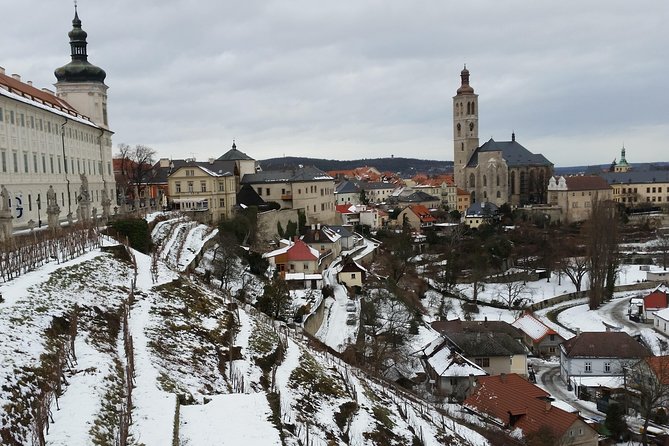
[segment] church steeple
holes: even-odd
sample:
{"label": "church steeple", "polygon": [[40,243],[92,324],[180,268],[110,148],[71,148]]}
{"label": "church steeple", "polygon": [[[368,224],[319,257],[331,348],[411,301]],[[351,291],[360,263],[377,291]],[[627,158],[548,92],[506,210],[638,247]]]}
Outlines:
{"label": "church steeple", "polygon": [[465,169],[472,155],[479,146],[478,121],[478,95],[474,93],[474,89],[470,85],[470,74],[466,64],[460,74],[461,80],[461,85],[457,90],[456,94],[453,98],[454,172],[454,177],[456,186],[464,190],[469,190],[469,186],[466,180]]}
{"label": "church steeple", "polygon": [[78,15],[77,7],[75,3],[75,14],[72,23],[72,29],[68,34],[70,39],[71,55],[71,61],[66,65],[55,70],[54,74],[59,82],[98,82],[103,83],[106,77],[106,72],[102,69],[89,63],[87,59],[87,34],[82,28],[82,23]]}
{"label": "church steeple", "polygon": [[626,150],[623,143],[623,146],[621,150],[621,154],[620,159],[615,165],[615,169],[614,167],[615,172],[626,172],[630,170],[630,166],[626,160],[625,156],[626,154]]}

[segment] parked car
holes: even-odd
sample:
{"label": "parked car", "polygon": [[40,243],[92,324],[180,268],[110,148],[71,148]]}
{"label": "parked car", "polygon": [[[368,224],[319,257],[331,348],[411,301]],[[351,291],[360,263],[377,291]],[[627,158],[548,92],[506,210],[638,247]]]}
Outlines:
{"label": "parked car", "polygon": [[355,325],[357,321],[357,317],[355,313],[348,313],[347,315],[346,324],[349,325]]}

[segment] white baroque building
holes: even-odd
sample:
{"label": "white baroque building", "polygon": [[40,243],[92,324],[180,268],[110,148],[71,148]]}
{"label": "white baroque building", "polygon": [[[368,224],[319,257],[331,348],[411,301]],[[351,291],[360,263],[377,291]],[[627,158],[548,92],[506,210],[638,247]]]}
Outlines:
{"label": "white baroque building", "polygon": [[75,220],[82,180],[87,180],[91,208],[95,208],[99,216],[102,212],[102,200],[106,197],[113,198],[115,188],[112,167],[112,142],[107,117],[107,87],[104,83],[106,73],[102,69],[91,64],[87,61],[86,40],[87,34],[81,27],[81,22],[75,9],[72,29],[69,33],[71,50],[71,62],[55,70],[56,92],[35,88],[31,82],[23,82],[18,74],[7,75],[0,66],[0,183],[9,193],[9,205],[14,229],[28,228],[31,219],[36,226],[46,226],[47,191],[52,185],[60,211],[59,218],[62,222],[70,215]]}

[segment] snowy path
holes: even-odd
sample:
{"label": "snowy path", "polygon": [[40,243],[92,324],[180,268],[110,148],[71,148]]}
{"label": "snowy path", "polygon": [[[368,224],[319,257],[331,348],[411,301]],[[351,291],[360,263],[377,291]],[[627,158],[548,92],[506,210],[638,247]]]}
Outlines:
{"label": "snowy path", "polygon": [[324,304],[324,320],[319,330],[316,334],[317,338],[330,347],[341,352],[350,344],[354,342],[357,332],[357,322],[353,325],[347,325],[347,318],[349,313],[346,308],[348,302],[356,302],[356,320],[359,320],[359,303],[348,298],[347,290],[344,285],[337,283],[336,278],[337,269],[334,263],[324,273],[325,283],[333,287],[334,293],[334,298],[327,298]]}

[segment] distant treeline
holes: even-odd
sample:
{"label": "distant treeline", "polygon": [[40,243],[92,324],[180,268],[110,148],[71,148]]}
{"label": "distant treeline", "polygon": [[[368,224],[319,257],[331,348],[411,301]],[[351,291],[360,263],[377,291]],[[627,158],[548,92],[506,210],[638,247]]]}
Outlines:
{"label": "distant treeline", "polygon": [[314,166],[324,171],[339,170],[347,170],[364,166],[371,166],[382,172],[387,171],[404,175],[412,175],[418,173],[432,174],[449,173],[453,172],[453,161],[448,161],[426,160],[420,159],[395,157],[387,158],[378,158],[351,160],[335,160],[301,157],[283,157],[258,161],[263,170],[271,170],[283,168],[294,167],[300,165],[309,165]]}

